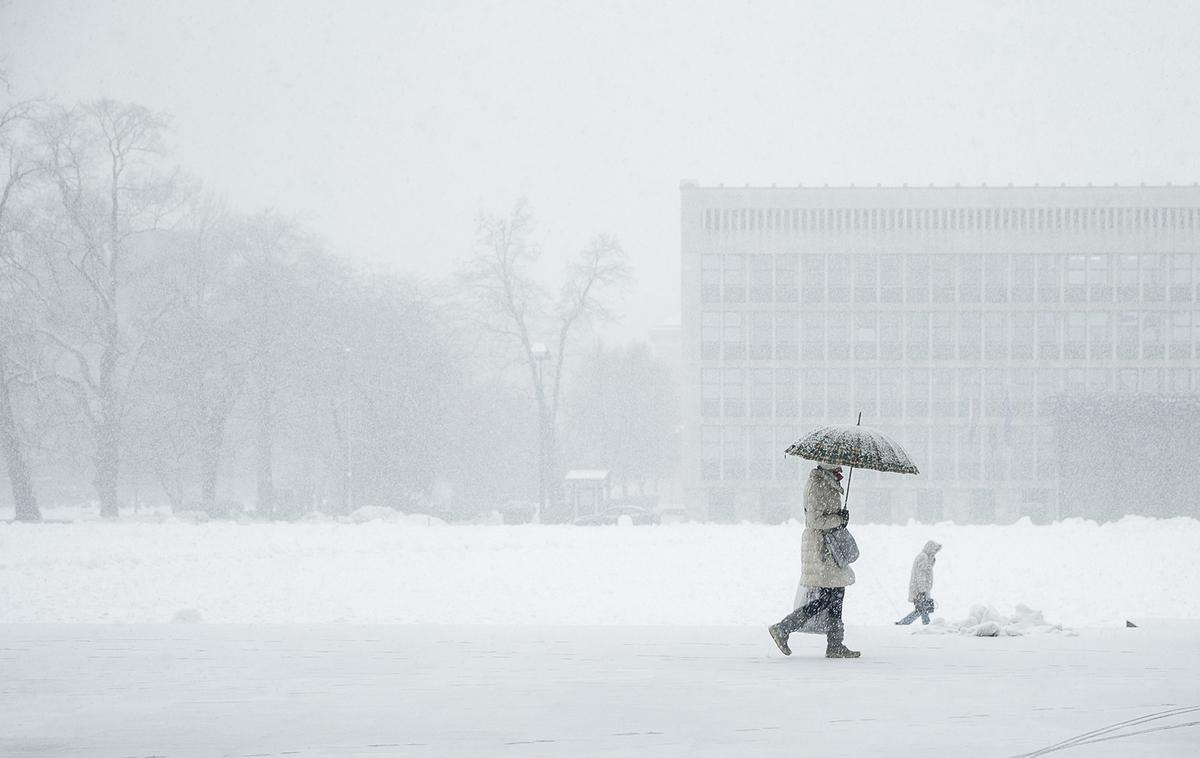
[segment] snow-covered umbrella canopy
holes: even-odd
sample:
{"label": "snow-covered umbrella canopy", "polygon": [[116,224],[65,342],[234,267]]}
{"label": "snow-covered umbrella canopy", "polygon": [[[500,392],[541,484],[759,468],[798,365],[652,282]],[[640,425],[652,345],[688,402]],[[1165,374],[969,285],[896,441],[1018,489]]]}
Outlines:
{"label": "snow-covered umbrella canopy", "polygon": [[832,425],[817,428],[786,449],[786,453],[814,461],[893,473],[918,474],[918,469],[901,446],[885,434],[871,427],[844,425]]}

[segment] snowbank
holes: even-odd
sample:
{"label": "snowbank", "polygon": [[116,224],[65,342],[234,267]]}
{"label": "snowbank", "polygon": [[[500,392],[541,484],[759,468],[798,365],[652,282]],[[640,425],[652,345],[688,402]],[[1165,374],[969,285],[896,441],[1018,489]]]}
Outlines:
{"label": "snowbank", "polygon": [[[490,526],[423,526],[406,519],[282,524],[99,522],[60,524],[0,524],[0,622],[169,622],[184,608],[204,622],[301,623],[345,622],[576,625],[765,625],[790,611],[798,578],[801,525],[675,525],[651,527]],[[859,582],[847,591],[846,623],[890,625],[912,608],[905,601],[911,560],[929,538],[945,544],[935,568],[936,618],[964,618],[981,599],[1001,609],[1024,603],[1071,627],[1123,625],[1126,618],[1200,618],[1200,521],[1128,518],[1109,525],[1077,520],[1046,526],[867,525],[854,528],[863,556],[854,566]]]}
{"label": "snowbank", "polygon": [[982,637],[997,637],[1020,636],[1028,634],[1062,634],[1075,637],[1075,632],[1058,624],[1047,623],[1042,612],[1030,608],[1023,604],[1017,604],[1013,614],[1009,616],[1004,615],[991,606],[977,605],[972,606],[967,618],[956,622],[949,622],[941,618],[934,620],[927,626],[922,626],[915,629],[915,633],[932,634],[949,634],[954,633]]}

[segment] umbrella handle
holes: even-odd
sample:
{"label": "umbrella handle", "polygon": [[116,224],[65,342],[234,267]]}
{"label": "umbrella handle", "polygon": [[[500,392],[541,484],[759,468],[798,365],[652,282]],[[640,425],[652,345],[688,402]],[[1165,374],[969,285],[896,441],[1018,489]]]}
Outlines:
{"label": "umbrella handle", "polygon": [[[851,466],[848,474],[843,503],[843,509],[847,509],[854,468],[855,467]],[[862,413],[859,411],[856,426],[861,426],[861,419]]]}

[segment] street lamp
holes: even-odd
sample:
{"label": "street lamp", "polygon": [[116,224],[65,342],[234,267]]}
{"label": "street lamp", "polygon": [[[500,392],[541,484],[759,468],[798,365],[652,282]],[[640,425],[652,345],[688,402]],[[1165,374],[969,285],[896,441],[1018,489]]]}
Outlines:
{"label": "street lamp", "polygon": [[534,519],[534,523],[541,523],[541,516],[546,506],[547,495],[546,466],[547,441],[546,437],[545,398],[543,376],[543,366],[550,357],[550,350],[544,343],[538,342],[530,345],[530,354],[536,364],[537,378],[536,394],[538,423],[538,463],[539,497],[538,506]]}

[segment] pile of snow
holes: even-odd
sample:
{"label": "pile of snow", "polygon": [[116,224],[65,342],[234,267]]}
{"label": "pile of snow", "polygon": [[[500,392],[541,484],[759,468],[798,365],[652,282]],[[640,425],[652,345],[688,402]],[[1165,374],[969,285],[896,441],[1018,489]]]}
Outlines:
{"label": "pile of snow", "polygon": [[355,523],[382,522],[414,526],[445,526],[446,522],[435,517],[423,514],[407,514],[385,506],[363,506],[349,514],[348,521]]}
{"label": "pile of snow", "polygon": [[[791,611],[799,575],[801,526],[675,524],[659,526],[441,525],[430,517],[367,511],[385,518],[280,523],[89,521],[61,524],[0,523],[0,622],[167,622],[181,609],[192,609],[207,623],[367,623],[684,626],[766,626]],[[890,626],[913,607],[906,600],[912,560],[929,538],[944,544],[935,568],[933,593],[940,605],[935,618],[964,619],[981,599],[1001,609],[1024,603],[1071,627],[1123,626],[1126,618],[1200,619],[1200,536],[1200,522],[1193,519],[1128,518],[1107,524],[1076,520],[1044,526],[868,525],[853,527],[862,555],[854,565],[858,580],[845,594],[846,624]]]}
{"label": "pile of snow", "polygon": [[1042,612],[1019,603],[1011,616],[1002,615],[993,607],[985,605],[973,605],[966,619],[952,623],[940,618],[932,621],[930,625],[917,628],[915,633],[936,634],[959,634],[981,637],[1000,637],[1021,636],[1029,634],[1062,634],[1075,637],[1075,632],[1058,624],[1047,623]]}

